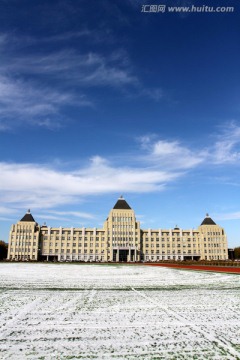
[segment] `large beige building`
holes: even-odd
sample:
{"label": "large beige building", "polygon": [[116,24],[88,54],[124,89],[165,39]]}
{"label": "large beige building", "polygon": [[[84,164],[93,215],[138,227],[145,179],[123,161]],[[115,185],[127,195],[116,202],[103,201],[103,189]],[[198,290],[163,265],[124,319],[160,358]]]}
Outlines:
{"label": "large beige building", "polygon": [[124,261],[132,262],[139,261],[148,261],[155,262],[163,260],[225,260],[228,258],[227,243],[227,238],[224,229],[218,225],[207,215],[201,224],[197,229],[190,229],[186,230],[176,227],[172,229],[150,229],[144,230],[140,228],[140,223],[136,219],[134,211],[128,204],[123,197],[120,197],[111,211],[102,228],[53,228],[49,226],[38,226],[29,210],[19,222],[11,227],[8,251],[8,260],[26,261],[30,260],[65,261],[115,262]]}

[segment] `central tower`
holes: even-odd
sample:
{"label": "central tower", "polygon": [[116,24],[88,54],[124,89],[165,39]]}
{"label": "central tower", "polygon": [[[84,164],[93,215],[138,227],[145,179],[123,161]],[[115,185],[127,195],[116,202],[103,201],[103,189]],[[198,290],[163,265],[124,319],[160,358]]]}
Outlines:
{"label": "central tower", "polygon": [[117,201],[113,208],[110,212],[108,217],[104,225],[105,230],[107,235],[108,261],[124,261],[122,262],[139,261],[140,259],[140,223],[136,221],[135,214],[122,195]]}

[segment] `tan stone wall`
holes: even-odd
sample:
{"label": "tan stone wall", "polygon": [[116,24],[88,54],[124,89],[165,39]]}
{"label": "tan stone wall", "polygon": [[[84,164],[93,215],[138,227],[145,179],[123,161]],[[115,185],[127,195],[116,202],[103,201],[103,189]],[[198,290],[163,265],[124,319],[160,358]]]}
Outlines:
{"label": "tan stone wall", "polygon": [[121,254],[125,253],[125,257],[123,261],[140,261],[183,260],[226,260],[228,257],[227,238],[223,228],[217,225],[200,225],[197,230],[192,229],[186,230],[176,228],[174,229],[140,230],[140,222],[136,221],[135,212],[131,209],[112,209],[102,228],[53,228],[45,226],[39,228],[36,222],[31,222],[21,221],[11,227],[9,242],[8,255],[8,260],[38,260],[38,247],[40,247],[40,254],[44,260],[69,261],[121,261]]}
{"label": "tan stone wall", "polygon": [[41,251],[43,256],[49,259],[52,257],[59,261],[106,261],[106,242],[105,231],[102,229],[74,228],[59,228],[41,227]]}
{"label": "tan stone wall", "polygon": [[200,226],[199,226],[198,230],[201,235],[201,243],[202,259],[205,260],[224,260],[228,259],[228,248],[227,237],[223,228],[217,225],[202,225]]}
{"label": "tan stone wall", "polygon": [[123,250],[134,251],[134,261],[140,261],[140,223],[136,221],[135,214],[132,209],[112,209],[109,214],[108,218],[105,223],[104,226],[107,236],[108,257],[108,261],[113,261],[113,250],[116,250],[116,256],[119,257],[119,250]]}
{"label": "tan stone wall", "polygon": [[31,260],[38,261],[39,232],[39,228],[35,222],[19,222],[15,225],[12,225],[10,232],[9,238],[8,257],[9,260],[19,260],[24,261]]}
{"label": "tan stone wall", "polygon": [[193,230],[171,229],[164,229],[154,230],[151,229],[142,231],[143,251],[146,261],[171,260],[183,260],[187,257],[197,258],[201,256],[199,232]]}

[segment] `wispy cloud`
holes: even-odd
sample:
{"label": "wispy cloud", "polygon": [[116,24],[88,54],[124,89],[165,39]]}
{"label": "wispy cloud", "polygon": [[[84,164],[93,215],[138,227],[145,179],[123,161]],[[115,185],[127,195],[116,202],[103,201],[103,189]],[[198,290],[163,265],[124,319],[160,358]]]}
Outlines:
{"label": "wispy cloud", "polygon": [[[24,123],[35,125],[51,129],[60,128],[66,120],[62,111],[66,107],[73,107],[92,106],[94,101],[85,95],[85,90],[90,86],[106,86],[119,87],[135,83],[137,81],[126,68],[118,65],[119,57],[114,54],[107,59],[98,54],[90,53],[81,55],[72,50],[66,50],[49,54],[29,55],[6,56],[0,66],[0,112],[1,118],[0,127],[0,131],[5,131],[11,129],[11,127]],[[2,41],[6,41],[2,35]]]}
{"label": "wispy cloud", "polygon": [[[93,214],[83,213],[79,213],[76,216],[77,212],[66,211],[66,212],[49,211],[42,214],[37,213],[36,216],[38,219],[49,220],[54,220],[62,222],[66,222],[71,223],[71,222],[75,223],[81,221],[79,220],[84,220],[85,223],[88,220],[92,220],[97,218],[92,215]],[[56,214],[54,215],[51,214]]]}
{"label": "wispy cloud", "polygon": [[54,80],[63,80],[69,82],[63,86],[65,86],[70,83],[76,86],[92,86],[107,85],[117,87],[128,84],[134,84],[138,81],[131,73],[130,67],[129,63],[126,63],[126,55],[122,51],[118,52],[114,52],[106,57],[97,53],[91,52],[84,54],[82,54],[73,49],[67,49],[49,53],[19,56],[15,59],[4,65],[4,68],[10,71],[21,73],[23,75],[28,75],[41,76],[41,81],[44,81],[43,75]]}
{"label": "wispy cloud", "polygon": [[83,212],[73,211],[61,211],[49,210],[48,212],[52,214],[68,216],[85,219],[93,219],[96,217],[92,214]]}
{"label": "wispy cloud", "polygon": [[0,214],[5,214],[3,215],[10,214],[14,214],[16,211],[13,209],[8,208],[10,207],[4,206],[0,206]]}
{"label": "wispy cloud", "polygon": [[[0,67],[0,112],[1,118],[0,131],[5,131],[15,125],[24,123],[52,128],[60,127],[64,120],[63,110],[67,107],[93,106],[95,102],[94,93],[89,90],[101,87],[113,88],[120,91],[122,95],[131,93],[135,96],[144,96],[158,102],[163,98],[163,90],[159,88],[149,89],[141,83],[125,50],[121,49],[114,49],[107,54],[89,50],[85,52],[74,47],[74,43],[71,42],[71,48],[67,44],[67,40],[90,35],[89,30],[83,29],[83,31],[62,33],[45,38],[37,38],[25,37],[20,39],[14,34],[0,34],[0,48],[2,55]],[[54,51],[48,46],[39,46],[39,42],[46,42],[55,43]],[[59,46],[59,41],[65,41],[63,46]],[[22,43],[22,48],[16,45]]]}
{"label": "wispy cloud", "polygon": [[[1,186],[0,200],[3,204],[8,203],[16,204],[27,207],[29,206],[40,207],[44,204],[45,208],[49,208],[59,205],[78,201],[79,197],[101,194],[120,192],[144,192],[159,191],[164,189],[165,185],[180,176],[177,172],[173,173],[156,169],[149,169],[144,167],[134,168],[117,166],[108,162],[107,160],[98,156],[91,159],[88,166],[80,169],[76,169],[68,172],[63,172],[56,169],[52,169],[50,165],[43,166],[34,164],[12,164],[0,163],[0,188]],[[75,213],[75,215],[83,216],[84,215]]]}
{"label": "wispy cloud", "polygon": [[189,169],[197,166],[205,161],[207,155],[207,151],[203,149],[201,150],[193,150],[181,144],[179,140],[168,140],[164,139],[160,140],[156,139],[156,137],[151,135],[152,136],[144,136],[139,139],[141,143],[142,148],[147,150],[146,159],[150,162],[154,163],[165,168],[172,169]]}
{"label": "wispy cloud", "polygon": [[211,156],[212,161],[216,164],[229,164],[238,162],[240,159],[240,127],[235,121],[231,121],[231,122],[221,127],[221,132],[217,136],[217,140],[211,150]]}
{"label": "wispy cloud", "polygon": [[239,164],[240,156],[240,127],[236,121],[232,121],[223,125],[222,125],[214,135],[211,134],[208,140],[208,144],[202,147],[195,148],[184,145],[184,143],[178,139],[177,140],[161,139],[159,140],[157,135],[155,134],[146,135],[139,138],[140,143],[142,148],[147,151],[147,155],[145,155],[148,161],[160,163],[166,168],[183,169],[189,169],[201,165],[230,165]]}
{"label": "wispy cloud", "polygon": [[[5,130],[11,127],[11,122],[20,122],[24,121],[28,123],[33,123],[40,126],[44,126],[49,128],[59,126],[61,122],[62,117],[59,113],[61,107],[65,105],[76,104],[77,101],[74,95],[69,93],[62,93],[43,87],[35,86],[34,83],[21,80],[14,80],[8,77],[0,75],[0,112],[1,118],[0,129]],[[82,97],[82,105],[86,105],[89,103]]]}
{"label": "wispy cloud", "polygon": [[[63,213],[57,210],[52,211],[56,206],[78,202],[88,196],[118,193],[145,193],[163,191],[170,184],[182,178],[198,167],[202,169],[210,166],[214,169],[219,166],[220,162],[216,162],[216,156],[213,150],[220,138],[216,135],[216,142],[202,149],[194,149],[182,144],[180,140],[159,139],[155,136],[146,135],[140,139],[141,147],[137,154],[133,153],[110,157],[93,156],[85,166],[75,167],[71,164],[70,170],[64,170],[56,164],[34,164],[0,163],[0,201],[4,210],[9,205],[14,208],[23,207],[29,207],[49,209],[48,216],[66,217],[73,216],[81,218],[90,219],[91,215],[79,212]],[[236,123],[228,125],[228,131],[224,128],[225,141],[233,142],[234,146],[238,144],[240,131]],[[240,165],[236,156],[234,162],[223,159],[222,165]],[[232,159],[230,149],[228,155]]]}
{"label": "wispy cloud", "polygon": [[216,214],[215,217],[218,220],[239,220],[240,218],[240,211],[236,212],[233,212],[220,214]]}

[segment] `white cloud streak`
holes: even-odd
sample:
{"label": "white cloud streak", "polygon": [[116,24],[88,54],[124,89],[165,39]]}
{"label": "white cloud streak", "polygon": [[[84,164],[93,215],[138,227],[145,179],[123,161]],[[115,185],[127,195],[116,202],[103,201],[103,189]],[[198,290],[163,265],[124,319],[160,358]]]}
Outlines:
{"label": "white cloud streak", "polygon": [[189,169],[201,164],[205,161],[207,154],[206,150],[194,151],[182,145],[179,141],[163,140],[154,140],[154,136],[143,136],[140,140],[143,149],[147,149],[148,153],[145,157],[147,161],[154,163],[158,166],[162,166],[169,169]]}
{"label": "white cloud streak", "polygon": [[239,220],[240,218],[240,211],[236,212],[234,212],[222,214],[216,214],[215,217],[217,220],[223,220],[221,221],[228,220]]}
{"label": "white cloud streak", "polygon": [[[181,174],[164,171],[147,169],[148,168],[131,168],[114,166],[108,163],[106,160],[99,157],[94,157],[90,162],[89,166],[84,168],[68,172],[64,172],[52,169],[50,166],[43,166],[32,164],[12,164],[0,163],[0,189],[1,187],[0,200],[3,203],[10,203],[27,207],[41,207],[50,208],[59,205],[78,201],[80,197],[92,195],[120,192],[149,192],[162,190],[166,184],[174,180]],[[74,215],[84,216],[84,214],[79,213]]]}
{"label": "white cloud streak", "polygon": [[80,221],[81,220],[85,220],[83,221],[96,219],[96,217],[91,214],[87,213],[83,213],[71,211],[64,211],[66,212],[60,211],[49,211],[44,214],[36,214],[36,218],[46,220],[54,220],[62,222],[67,222],[71,223],[71,222],[75,223]]}
{"label": "white cloud streak", "polygon": [[142,149],[147,150],[147,155],[144,157],[150,162],[160,164],[165,168],[182,169],[190,169],[197,166],[204,165],[230,165],[239,164],[240,158],[240,127],[235,120],[221,127],[219,132],[213,136],[211,136],[211,143],[210,143],[204,147],[196,149],[191,149],[178,140],[169,140],[164,139],[158,140],[156,135],[147,135],[139,138]]}
{"label": "white cloud streak", "polygon": [[[34,123],[40,126],[55,127],[59,125],[59,121],[62,117],[58,114],[61,106],[78,103],[73,94],[68,93],[61,93],[56,91],[52,91],[48,88],[41,88],[36,86],[32,83],[30,83],[20,80],[13,80],[5,76],[0,75],[0,112],[1,118],[0,129],[5,130],[11,126],[11,120],[15,123],[23,121]],[[88,105],[88,101],[84,99],[80,100],[79,105]],[[50,117],[53,115],[58,115],[58,119]],[[3,118],[7,119],[7,122],[3,122]]]}
{"label": "white cloud streak", "polygon": [[232,164],[237,163],[240,159],[240,128],[235,121],[231,121],[231,122],[223,127],[220,135],[217,136],[217,140],[211,150],[211,154],[210,156],[214,164]]}
{"label": "white cloud streak", "polygon": [[54,211],[49,210],[48,212],[51,214],[59,215],[63,216],[68,216],[85,219],[92,220],[90,219],[95,219],[95,216],[89,213],[74,211]]}
{"label": "white cloud streak", "polygon": [[[218,147],[219,135],[215,143],[203,149],[193,150],[176,140],[160,140],[155,136],[145,136],[140,139],[142,150],[137,154],[123,154],[110,160],[97,155],[90,159],[87,166],[66,171],[60,170],[52,164],[41,165],[35,164],[0,163],[0,200],[3,211],[0,210],[0,215],[9,206],[13,208],[28,207],[51,209],[57,206],[76,203],[85,197],[98,195],[118,193],[143,193],[162,191],[170,184],[178,180],[197,167],[204,167],[209,166],[213,168],[220,165],[239,165],[238,156],[231,156],[231,151],[235,154],[239,145],[240,128],[235,124],[231,123],[228,130],[224,129],[224,141],[229,143],[227,160],[222,157],[221,162],[218,153],[214,152]],[[81,218],[92,219],[90,214],[73,212],[69,215]],[[48,216],[65,216],[66,214],[56,210]]]}
{"label": "white cloud streak", "polygon": [[8,71],[18,72],[24,75],[29,74],[36,76],[46,76],[49,78],[57,80],[66,81],[76,86],[103,86],[108,85],[114,87],[119,87],[124,85],[135,84],[137,83],[137,79],[131,74],[129,62],[127,61],[125,53],[121,51],[110,54],[106,57],[93,52],[89,52],[85,54],[81,54],[75,50],[71,49],[66,49],[64,50],[42,54],[23,56],[19,56],[15,59],[11,60],[8,64],[4,64],[4,68]]}
{"label": "white cloud streak", "polygon": [[[0,131],[5,131],[16,125],[25,123],[50,128],[55,128],[61,126],[63,121],[62,109],[67,106],[75,107],[90,106],[95,105],[94,94],[86,96],[90,88],[103,87],[113,88],[124,94],[132,93],[136,96],[146,96],[155,101],[160,101],[164,95],[162,89],[148,89],[144,87],[139,79],[134,73],[133,67],[126,52],[120,48],[106,55],[92,51],[84,52],[75,49],[73,43],[72,48],[67,48],[67,40],[80,37],[91,36],[91,32],[85,29],[81,32],[60,34],[47,38],[34,39],[30,37],[18,38],[13,34],[0,34],[0,51],[2,55],[0,66],[0,112],[1,118]],[[37,46],[38,42],[54,42],[56,49],[60,48],[57,44],[61,41],[65,41],[65,46],[61,46],[61,50],[52,50],[47,47]],[[22,47],[17,44],[21,43]]]}

